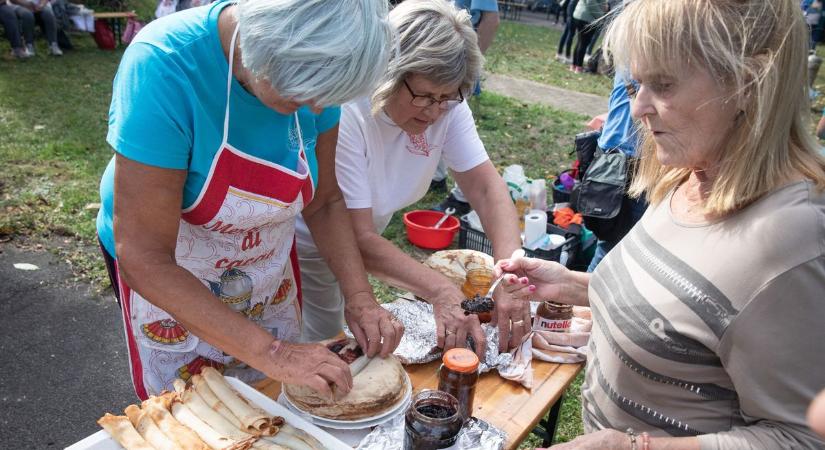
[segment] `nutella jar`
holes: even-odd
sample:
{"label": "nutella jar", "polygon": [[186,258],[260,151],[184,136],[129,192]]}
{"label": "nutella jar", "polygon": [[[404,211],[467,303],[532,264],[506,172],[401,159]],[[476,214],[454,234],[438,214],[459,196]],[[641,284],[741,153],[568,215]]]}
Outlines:
{"label": "nutella jar", "polygon": [[572,305],[567,305],[546,301],[540,304],[537,310],[535,318],[533,322],[533,330],[540,331],[567,332],[570,328],[573,316],[573,309]]}
{"label": "nutella jar", "polygon": [[404,450],[431,450],[447,448],[455,444],[463,424],[458,408],[458,403],[454,397],[444,392],[431,390],[423,390],[415,396],[405,415]]}
{"label": "nutella jar", "polygon": [[445,352],[442,359],[443,363],[439,370],[439,381],[438,390],[450,394],[458,400],[459,413],[464,421],[472,415],[475,389],[479,374],[478,370],[479,360],[474,352],[465,348],[454,348]]}

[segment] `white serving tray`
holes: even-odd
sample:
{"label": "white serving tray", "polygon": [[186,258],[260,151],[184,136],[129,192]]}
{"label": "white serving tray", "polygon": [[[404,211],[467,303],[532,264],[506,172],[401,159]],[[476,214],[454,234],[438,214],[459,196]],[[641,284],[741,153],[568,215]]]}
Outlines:
{"label": "white serving tray", "polygon": [[[258,406],[269,414],[284,417],[287,423],[308,433],[314,437],[330,450],[353,450],[351,447],[291,411],[286,407],[276,402],[245,383],[234,377],[224,377],[229,384],[251,403]],[[103,429],[66,448],[66,450],[122,450],[121,446]]]}

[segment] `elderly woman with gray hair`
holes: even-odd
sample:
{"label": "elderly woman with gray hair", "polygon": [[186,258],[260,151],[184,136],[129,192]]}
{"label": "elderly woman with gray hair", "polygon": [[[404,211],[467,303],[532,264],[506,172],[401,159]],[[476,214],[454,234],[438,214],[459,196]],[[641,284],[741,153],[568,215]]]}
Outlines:
{"label": "elderly woman with gray hair", "polygon": [[[343,106],[336,158],[336,170],[354,228],[358,246],[368,271],[385,282],[410,291],[434,305],[439,347],[448,348],[463,346],[468,335],[473,336],[478,354],[484,353],[485,340],[476,315],[465,316],[460,306],[465,295],[441,274],[419,263],[381,235],[395,212],[421,199],[441,158],[447,162],[456,180],[479,215],[497,258],[507,257],[520,246],[517,216],[504,182],[490,161],[476,130],[472,114],[465,100],[478,77],[483,60],[468,14],[446,0],[415,0],[402,3],[390,12],[390,21],[398,36],[399,48],[375,92]],[[298,237],[304,297],[304,337],[309,340],[324,339],[339,332],[344,318],[351,315],[349,308],[344,306],[337,280],[317,251],[319,240],[298,223]],[[530,329],[529,310],[517,301],[502,299],[497,304],[497,322],[502,332],[501,348],[513,348]]]}
{"label": "elderly woman with gray hair", "polygon": [[391,36],[385,0],[245,0],[219,2],[167,16],[146,26],[126,50],[114,82],[107,140],[116,153],[103,175],[101,186],[102,208],[96,222],[101,245],[122,310],[134,386],[141,399],[169,388],[176,377],[187,378],[209,365],[249,381],[266,376],[288,383],[307,385],[328,395],[347,393],[353,384],[348,365],[320,344],[296,344],[301,332],[300,286],[294,240],[294,221],[300,213],[341,282],[352,328],[380,322],[380,330],[369,329],[363,339],[384,343],[383,354],[390,353],[399,340],[404,328],[373,297],[334,172],[334,156],[340,110],[336,106],[372,90],[389,58]]}

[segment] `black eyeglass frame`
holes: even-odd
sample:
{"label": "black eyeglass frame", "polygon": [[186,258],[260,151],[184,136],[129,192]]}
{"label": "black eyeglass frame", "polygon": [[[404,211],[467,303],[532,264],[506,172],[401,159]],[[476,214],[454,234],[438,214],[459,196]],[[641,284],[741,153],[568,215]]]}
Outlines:
{"label": "black eyeglass frame", "polygon": [[[410,104],[419,108],[426,108],[431,106],[434,104],[438,104],[439,109],[444,110],[448,110],[466,101],[460,88],[458,91],[459,99],[451,98],[442,100],[438,100],[431,96],[427,95],[419,95],[414,92],[405,79],[404,78],[403,82],[412,97]],[[426,99],[429,103],[426,105],[418,105],[415,103],[418,98]]]}

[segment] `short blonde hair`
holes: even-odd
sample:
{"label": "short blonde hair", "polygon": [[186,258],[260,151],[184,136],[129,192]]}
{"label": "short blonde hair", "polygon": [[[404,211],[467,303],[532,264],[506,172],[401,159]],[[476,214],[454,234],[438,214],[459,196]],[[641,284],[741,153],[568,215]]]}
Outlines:
{"label": "short blonde hair", "polygon": [[456,8],[451,1],[444,0],[406,0],[389,12],[389,20],[397,35],[397,48],[379,85],[372,95],[372,106],[375,113],[385,106],[390,97],[400,88],[405,78],[412,74],[420,75],[434,83],[449,85],[459,84],[459,88],[465,97],[469,96],[475,83],[479,77],[483,63],[483,59],[469,15],[465,10]]}
{"label": "short blonde hair", "polygon": [[[719,173],[706,204],[706,212],[720,216],[737,210],[779,187],[794,173],[800,173],[814,181],[820,190],[825,188],[825,162],[810,131],[807,67],[808,30],[797,0],[634,0],[615,16],[608,26],[604,46],[609,57],[620,71],[639,65],[654,66],[665,75],[676,77],[688,67],[703,67],[730,93],[729,101],[735,101],[741,112],[726,142],[726,147],[720,158]],[[643,130],[639,165],[629,192],[637,197],[644,192],[651,203],[658,203],[689,176],[691,169],[662,166],[658,161],[652,136]]]}

